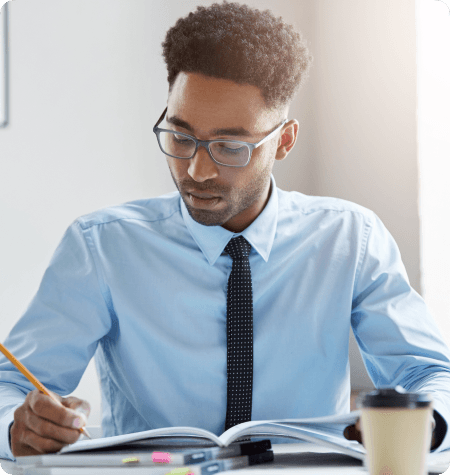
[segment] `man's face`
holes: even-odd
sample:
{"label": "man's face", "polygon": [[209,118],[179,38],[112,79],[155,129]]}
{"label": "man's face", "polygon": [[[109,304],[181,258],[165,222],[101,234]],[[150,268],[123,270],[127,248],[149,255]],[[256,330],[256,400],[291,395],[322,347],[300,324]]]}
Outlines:
{"label": "man's face", "polygon": [[[242,231],[252,223],[264,208],[269,198],[270,176],[275,159],[283,159],[295,142],[299,122],[289,121],[276,136],[253,151],[250,162],[247,166],[239,168],[222,166],[213,161],[204,147],[199,147],[195,156],[191,159],[180,159],[166,156],[171,175],[191,217],[200,224],[208,226],[218,225],[237,233]],[[159,127],[186,133],[201,140],[226,139],[256,143],[266,136],[281,122],[279,114],[267,110],[259,88],[249,85],[238,84],[232,81],[214,78],[195,73],[187,73],[181,72],[176,79],[169,97],[166,119]],[[193,198],[191,193],[196,194],[206,193],[218,198],[211,200],[204,200]],[[235,131],[239,134],[214,134],[213,129],[241,129]]]}

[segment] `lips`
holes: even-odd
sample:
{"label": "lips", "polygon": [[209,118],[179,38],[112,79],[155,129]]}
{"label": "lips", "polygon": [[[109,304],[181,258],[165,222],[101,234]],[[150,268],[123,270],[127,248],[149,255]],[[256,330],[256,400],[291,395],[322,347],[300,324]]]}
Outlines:
{"label": "lips", "polygon": [[188,193],[198,198],[205,199],[218,198],[220,197],[210,194],[206,193],[202,193],[196,192],[194,193],[190,192]]}
{"label": "lips", "polygon": [[221,197],[210,197],[213,195],[207,194],[201,196],[208,196],[208,198],[199,197],[199,196],[189,193],[188,198],[193,208],[202,209],[211,209],[216,207],[221,201]]}

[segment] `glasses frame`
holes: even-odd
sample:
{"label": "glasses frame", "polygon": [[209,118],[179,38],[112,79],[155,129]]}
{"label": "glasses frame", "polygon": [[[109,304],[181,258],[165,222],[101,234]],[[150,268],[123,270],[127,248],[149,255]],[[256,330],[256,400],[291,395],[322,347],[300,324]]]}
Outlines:
{"label": "glasses frame", "polygon": [[[199,146],[202,146],[207,149],[209,155],[213,161],[219,165],[228,167],[239,168],[247,166],[251,159],[252,151],[275,136],[275,135],[287,121],[286,119],[274,130],[257,143],[251,143],[242,141],[218,139],[210,140],[200,140],[193,136],[184,133],[166,129],[159,128],[158,126],[163,120],[167,111],[167,106],[164,111],[153,128],[153,132],[155,133],[160,148],[163,153],[174,158],[182,159],[192,159],[197,152]],[[227,142],[247,145],[250,151],[248,161],[243,165],[229,165],[218,162],[213,156],[210,149],[210,144],[217,142]],[[194,141],[196,146],[192,156],[188,157],[179,157],[168,154],[163,149],[160,142],[160,132],[168,132],[187,137]]]}

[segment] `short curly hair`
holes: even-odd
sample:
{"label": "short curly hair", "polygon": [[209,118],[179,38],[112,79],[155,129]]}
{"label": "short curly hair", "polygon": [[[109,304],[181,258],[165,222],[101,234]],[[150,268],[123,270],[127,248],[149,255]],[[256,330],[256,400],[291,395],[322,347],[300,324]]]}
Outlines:
{"label": "short curly hair", "polygon": [[288,106],[307,77],[313,59],[308,50],[300,34],[280,17],[276,18],[270,10],[261,11],[239,3],[230,3],[224,0],[222,4],[214,3],[208,7],[198,6],[196,12],[190,12],[186,17],[178,19],[175,25],[167,31],[163,47],[163,55],[168,71],[169,95],[178,74],[182,71],[199,73],[212,77],[228,79],[240,84],[247,84],[256,86],[260,89],[267,107],[277,109]]}

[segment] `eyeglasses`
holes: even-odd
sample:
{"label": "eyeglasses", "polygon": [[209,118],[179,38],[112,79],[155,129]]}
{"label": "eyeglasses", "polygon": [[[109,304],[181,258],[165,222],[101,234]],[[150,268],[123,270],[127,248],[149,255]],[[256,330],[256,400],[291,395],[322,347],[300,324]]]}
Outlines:
{"label": "eyeglasses", "polygon": [[156,134],[159,146],[162,152],[167,155],[175,158],[184,159],[190,159],[194,157],[200,145],[205,147],[213,161],[220,165],[231,167],[243,167],[249,164],[253,150],[272,138],[282,127],[287,122],[287,118],[278,127],[257,143],[250,143],[241,141],[229,140],[209,140],[203,141],[187,134],[171,130],[163,129],[158,127],[166,115],[167,107],[153,128],[153,132]]}

